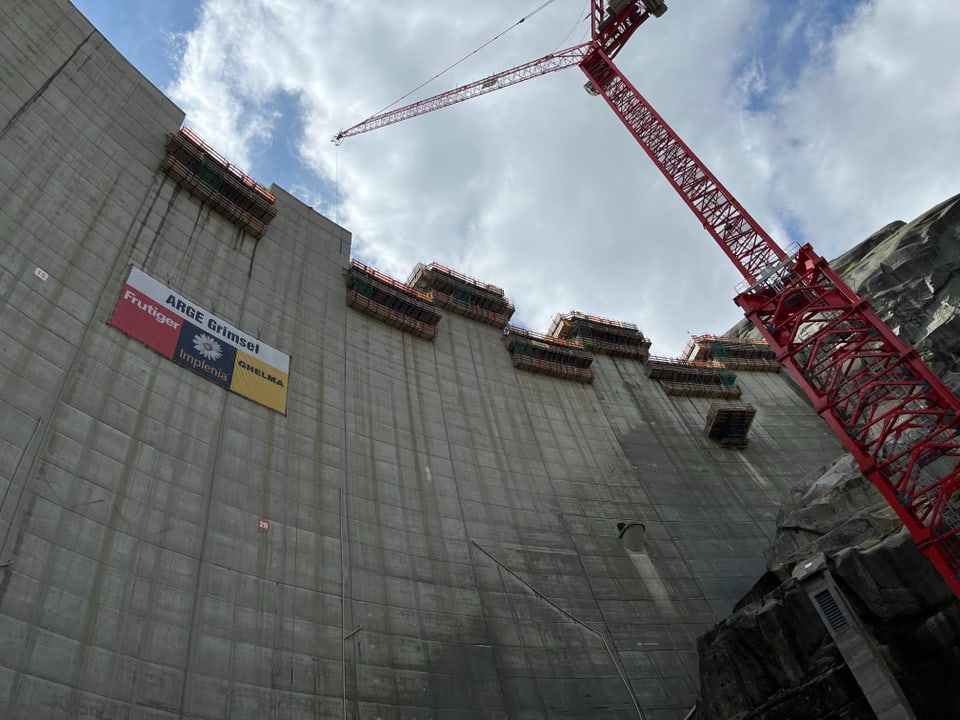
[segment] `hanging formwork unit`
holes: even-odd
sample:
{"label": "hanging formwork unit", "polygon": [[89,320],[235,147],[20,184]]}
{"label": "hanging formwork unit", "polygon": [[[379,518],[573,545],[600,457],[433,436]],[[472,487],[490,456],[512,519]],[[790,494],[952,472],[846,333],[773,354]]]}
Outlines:
{"label": "hanging formwork unit", "polygon": [[564,314],[558,314],[554,318],[548,335],[562,339],[579,341],[586,350],[613,356],[632,358],[644,362],[648,359],[651,341],[644,336],[634,324],[588,315],[575,311]]}
{"label": "hanging formwork unit", "polygon": [[751,404],[737,403],[712,403],[709,410],[705,427],[705,432],[709,438],[725,448],[736,449],[742,449],[747,447],[749,430],[757,411]]}
{"label": "hanging formwork unit", "polygon": [[684,360],[699,361],[717,360],[731,370],[762,372],[779,372],[781,365],[777,360],[775,353],[765,341],[709,335],[691,337],[682,355]]}
{"label": "hanging formwork unit", "polygon": [[352,260],[345,272],[348,306],[356,310],[401,330],[431,341],[435,338],[437,325],[442,315],[435,307],[430,296],[404,284],[356,260]]}
{"label": "hanging formwork unit", "polygon": [[257,239],[263,236],[267,226],[277,214],[274,196],[262,186],[229,162],[188,128],[184,127],[169,136],[166,146],[167,154],[161,164],[161,170],[179,185],[185,188],[202,202]]}
{"label": "hanging formwork unit", "polygon": [[736,374],[717,361],[694,361],[651,356],[644,365],[647,377],[658,380],[668,395],[733,399],[739,399],[741,391],[736,382]]}
{"label": "hanging formwork unit", "polygon": [[430,294],[437,305],[472,319],[501,328],[505,327],[515,310],[501,288],[484,283],[434,262],[429,264],[417,264],[406,284],[424,293]]}
{"label": "hanging formwork unit", "polygon": [[515,368],[585,383],[593,383],[594,373],[590,366],[594,357],[576,342],[543,335],[518,327],[507,325],[504,330],[502,339],[511,356],[512,362]]}

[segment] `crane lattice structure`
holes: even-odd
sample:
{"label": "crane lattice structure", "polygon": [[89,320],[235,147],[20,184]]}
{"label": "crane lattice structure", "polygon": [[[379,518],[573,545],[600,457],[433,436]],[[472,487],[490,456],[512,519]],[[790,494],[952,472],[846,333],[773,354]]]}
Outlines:
{"label": "crane lattice structure", "polygon": [[734,299],[776,353],[778,359],[805,392],[817,413],[824,418],[909,530],[920,550],[929,558],[959,598],[960,589],[960,401],[918,356],[917,351],[902,341],[808,244],[789,255],[777,245],[612,62],[615,56],[642,23],[667,11],[663,0],[613,0],[605,11],[602,0],[591,0],[591,40],[413,104],[378,114],[334,136],[336,141],[423,114],[551,72],[578,64],[589,80],[586,90],[603,98],[742,275],[748,287]]}

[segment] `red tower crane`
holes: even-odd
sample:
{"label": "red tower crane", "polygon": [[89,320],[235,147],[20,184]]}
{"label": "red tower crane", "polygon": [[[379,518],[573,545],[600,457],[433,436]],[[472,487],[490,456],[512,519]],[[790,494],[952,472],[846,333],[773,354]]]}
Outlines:
{"label": "red tower crane", "polygon": [[603,98],[743,276],[749,287],[734,299],[777,354],[778,359],[804,391],[818,414],[825,419],[909,530],[920,550],[931,560],[956,595],[960,593],[960,401],[906,343],[902,341],[808,244],[790,256],[776,244],[611,61],[641,24],[667,10],[664,0],[611,0],[605,12],[602,0],[591,0],[591,40],[413,104],[378,114],[335,135],[334,142],[577,64],[588,78],[587,90]]}

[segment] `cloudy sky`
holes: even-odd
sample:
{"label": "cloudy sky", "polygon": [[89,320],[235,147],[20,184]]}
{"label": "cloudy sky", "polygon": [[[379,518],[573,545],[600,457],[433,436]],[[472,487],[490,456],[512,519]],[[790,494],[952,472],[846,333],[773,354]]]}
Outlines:
{"label": "cloudy sky", "polygon": [[[403,280],[418,261],[436,261],[502,287],[517,307],[516,323],[545,332],[554,313],[576,310],[636,323],[653,341],[656,355],[678,355],[690,334],[725,331],[740,318],[732,299],[740,277],[607,106],[583,92],[584,75],[575,67],[348,140],[337,149],[330,136],[377,112],[513,25],[513,29],[404,102],[466,83],[586,39],[586,0],[513,2],[314,0],[73,0],[111,42],[187,112],[187,124],[263,184],[276,183],[353,231],[353,255]],[[833,257],[892,220],[909,220],[960,190],[960,82],[955,40],[960,34],[960,4],[950,0],[723,0],[668,0],[670,11],[642,26],[616,60],[621,69],[748,210],[782,245],[810,242],[822,255]]]}

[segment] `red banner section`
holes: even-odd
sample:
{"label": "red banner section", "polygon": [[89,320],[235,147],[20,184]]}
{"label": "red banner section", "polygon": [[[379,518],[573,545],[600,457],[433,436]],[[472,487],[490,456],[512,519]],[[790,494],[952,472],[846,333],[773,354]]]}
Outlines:
{"label": "red banner section", "polygon": [[184,322],[183,318],[165,308],[162,304],[139,292],[128,284],[124,288],[110,321],[114,326],[153,349],[168,359],[172,359]]}

